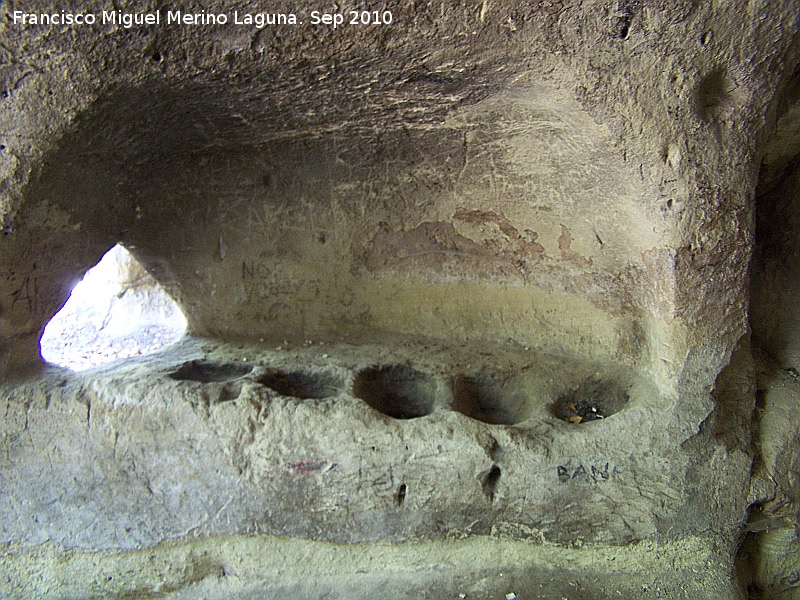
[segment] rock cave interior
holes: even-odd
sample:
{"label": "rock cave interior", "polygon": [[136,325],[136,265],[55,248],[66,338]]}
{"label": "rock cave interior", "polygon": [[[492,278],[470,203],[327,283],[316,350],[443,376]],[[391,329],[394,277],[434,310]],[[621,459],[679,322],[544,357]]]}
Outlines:
{"label": "rock cave interior", "polygon": [[151,15],[163,24],[129,26],[101,18],[108,3],[64,1],[62,14],[97,14],[93,25],[30,25],[13,15],[53,13],[50,1],[6,2],[0,32],[0,414],[0,596],[12,598],[497,598],[590,600],[604,598],[800,599],[800,42],[800,5],[795,0],[732,2],[701,0],[385,1],[378,9],[337,7],[345,22],[317,20],[303,3],[273,2],[270,11],[297,15],[297,24],[167,24],[176,10],[239,18],[265,9],[248,0],[167,3],[155,0],[115,0],[117,14]]}

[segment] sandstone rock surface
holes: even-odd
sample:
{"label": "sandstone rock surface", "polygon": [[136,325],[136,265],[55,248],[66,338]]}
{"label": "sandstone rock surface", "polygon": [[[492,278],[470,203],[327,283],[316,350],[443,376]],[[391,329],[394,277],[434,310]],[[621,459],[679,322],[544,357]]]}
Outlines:
{"label": "sandstone rock surface", "polygon": [[[58,11],[98,14],[95,25],[50,26],[15,23],[14,12],[52,13],[52,3],[35,0],[8,8],[0,32],[4,92],[0,101],[0,414],[0,543],[5,543],[2,593],[17,597],[45,581],[57,586],[96,559],[105,582],[78,577],[69,594],[240,594],[358,597],[387,584],[387,597],[453,597],[468,578],[477,597],[509,593],[497,570],[468,567],[421,576],[444,593],[406,585],[417,545],[424,564],[453,552],[476,552],[509,567],[530,597],[685,597],[700,593],[692,568],[707,572],[705,598],[736,598],[738,586],[792,597],[784,566],[741,571],[734,584],[734,559],[742,534],[760,533],[747,516],[763,511],[781,543],[753,544],[753,553],[792,546],[793,491],[796,427],[770,413],[770,405],[792,413],[799,396],[768,390],[767,370],[783,381],[796,362],[795,222],[800,4],[793,2],[712,3],[707,1],[385,2],[392,24],[316,25],[309,6],[280,1],[269,12],[296,13],[297,25],[167,24],[172,11],[201,13],[201,8],[116,0],[117,13],[159,14],[161,25],[102,23],[106,2],[62,2]],[[38,348],[42,330],[86,270],[116,244],[123,244],[178,303],[188,320],[189,336],[164,353],[76,374],[43,364]],[[224,579],[258,567],[257,545],[331,562],[330,572],[269,564],[286,575],[264,588]],[[208,0],[202,17],[264,12],[255,2]],[[180,576],[144,569],[139,583],[117,583],[119,570],[174,560]],[[362,569],[366,548],[393,559],[371,558],[364,581],[329,578],[342,551],[345,574]],[[550,555],[568,580],[592,563],[585,589],[551,581]],[[633,548],[646,548],[638,566],[598,568]],[[670,567],[685,551],[688,571]]]}

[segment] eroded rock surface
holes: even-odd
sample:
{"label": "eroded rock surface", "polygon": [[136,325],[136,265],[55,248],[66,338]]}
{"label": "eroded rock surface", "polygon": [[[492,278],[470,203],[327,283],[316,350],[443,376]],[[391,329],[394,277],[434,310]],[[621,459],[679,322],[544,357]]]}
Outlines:
{"label": "eroded rock surface", "polygon": [[[492,536],[545,544],[664,544],[666,562],[676,540],[693,539],[713,557],[713,597],[732,597],[733,557],[751,502],[769,513],[770,479],[750,479],[754,451],[772,474],[786,471],[751,439],[758,373],[751,346],[769,352],[783,370],[795,367],[793,286],[795,235],[757,222],[794,221],[799,6],[794,2],[388,2],[392,25],[313,25],[309,7],[276,2],[269,11],[297,14],[298,25],[166,25],[172,6],[120,0],[116,11],[161,14],[164,24],[126,28],[118,23],[60,27],[14,23],[12,5],[0,28],[4,93],[0,101],[0,364],[3,420],[0,450],[0,534],[24,563],[41,543],[82,552],[140,550],[175,540],[193,547],[192,536],[287,535],[313,543],[357,544]],[[117,242],[125,245],[181,306],[193,337],[164,354],[77,375],[43,367],[38,348],[43,327],[65,301],[75,281]],[[204,14],[260,12],[255,3],[209,1]],[[216,565],[201,564],[169,594],[219,574]],[[64,2],[58,10],[101,13],[110,7],[98,2]],[[678,598],[690,580],[677,576],[661,590]],[[768,448],[791,448],[792,427]],[[636,594],[655,593],[639,570]],[[23,11],[52,11],[50,3],[33,1]],[[747,273],[756,244],[752,294]]]}

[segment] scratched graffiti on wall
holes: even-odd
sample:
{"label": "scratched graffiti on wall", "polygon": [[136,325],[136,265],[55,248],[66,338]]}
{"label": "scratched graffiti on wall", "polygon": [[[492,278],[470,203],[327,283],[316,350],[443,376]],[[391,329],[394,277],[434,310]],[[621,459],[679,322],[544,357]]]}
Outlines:
{"label": "scratched graffiti on wall", "polygon": [[12,310],[20,302],[25,306],[30,313],[36,313],[39,309],[39,294],[38,277],[31,275],[27,275],[23,281],[22,285],[15,291],[11,294],[12,302]]}
{"label": "scratched graffiti on wall", "polygon": [[295,278],[280,265],[261,260],[242,260],[240,279],[244,296],[244,304],[258,308],[253,317],[263,322],[295,320],[303,310],[297,307],[312,302],[320,297],[321,282],[315,278],[304,280]]}
{"label": "scratched graffiti on wall", "polygon": [[597,484],[606,482],[612,479],[618,473],[618,469],[608,461],[569,461],[556,467],[556,472],[559,482],[564,483]]}

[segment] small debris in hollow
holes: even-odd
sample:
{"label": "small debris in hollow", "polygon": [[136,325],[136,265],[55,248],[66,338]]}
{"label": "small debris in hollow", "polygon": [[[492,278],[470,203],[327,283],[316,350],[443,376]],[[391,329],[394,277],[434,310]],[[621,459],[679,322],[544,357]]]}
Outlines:
{"label": "small debris in hollow", "polygon": [[626,405],[629,399],[628,395],[618,383],[599,381],[592,377],[573,390],[560,397],[551,407],[551,411],[554,416],[566,422],[573,424],[580,424],[585,422],[603,419],[616,413]]}

